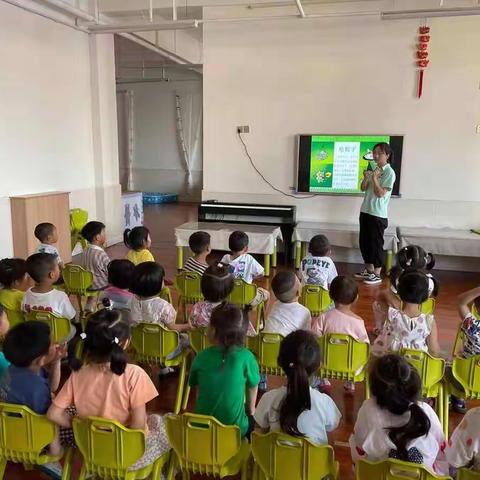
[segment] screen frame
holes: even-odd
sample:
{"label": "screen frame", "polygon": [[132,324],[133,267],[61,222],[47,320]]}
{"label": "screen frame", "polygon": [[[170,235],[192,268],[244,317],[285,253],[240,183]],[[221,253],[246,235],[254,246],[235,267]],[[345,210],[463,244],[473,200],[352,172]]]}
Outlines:
{"label": "screen frame", "polygon": [[[331,134],[327,133],[316,134],[296,134],[296,151],[297,155],[296,162],[296,193],[301,194],[337,196],[343,196],[364,197],[364,192],[353,193],[331,192],[314,192],[309,190],[310,170],[310,161],[307,168],[300,169],[301,152],[309,158],[311,153],[311,140],[312,136],[350,136],[354,137],[363,136],[386,136],[390,137],[390,144],[395,154],[394,163],[391,165],[396,174],[396,179],[394,187],[392,191],[392,197],[400,198],[401,194],[400,190],[401,184],[401,175],[403,155],[403,147],[405,138],[405,134],[386,134],[376,133],[372,134],[338,133]],[[310,142],[301,142],[304,137],[309,137]],[[395,160],[400,156],[400,163]]]}

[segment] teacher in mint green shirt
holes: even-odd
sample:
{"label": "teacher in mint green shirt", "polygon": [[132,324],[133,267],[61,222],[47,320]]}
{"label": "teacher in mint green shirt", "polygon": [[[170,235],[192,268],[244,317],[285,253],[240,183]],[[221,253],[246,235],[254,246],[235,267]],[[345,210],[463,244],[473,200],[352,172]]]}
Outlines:
{"label": "teacher in mint green shirt", "polygon": [[384,232],[388,225],[388,206],[396,177],[395,172],[390,164],[393,160],[393,151],[388,143],[377,143],[373,149],[373,158],[376,164],[375,171],[364,170],[364,177],[361,184],[361,190],[366,193],[361,207],[359,244],[365,267],[363,271],[354,276],[371,285],[381,283],[380,275],[384,257],[383,247],[384,243]]}

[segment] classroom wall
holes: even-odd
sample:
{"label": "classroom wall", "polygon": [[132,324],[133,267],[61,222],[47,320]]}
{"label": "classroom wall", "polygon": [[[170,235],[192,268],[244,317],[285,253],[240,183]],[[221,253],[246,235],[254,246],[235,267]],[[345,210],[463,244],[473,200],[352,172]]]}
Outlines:
{"label": "classroom wall", "polygon": [[120,187],[118,181],[118,165],[113,38],[109,35],[92,37],[5,3],[0,3],[0,57],[2,61],[2,73],[0,77],[0,102],[2,114],[0,118],[0,166],[2,170],[0,177],[0,258],[13,254],[9,197],[14,195],[58,190],[71,192],[70,206],[88,209],[90,217],[105,221],[111,242],[120,240]]}
{"label": "classroom wall", "polygon": [[[361,201],[359,197],[317,196],[311,199],[293,199],[274,192],[252,169],[236,135],[236,125],[249,125],[252,132],[244,137],[255,163],[270,182],[285,192],[295,183],[295,135],[302,133],[388,133],[405,135],[400,198],[392,199],[390,221],[393,225],[468,228],[480,226],[480,135],[476,134],[476,125],[480,123],[480,65],[477,48],[480,43],[480,21],[479,17],[431,19],[431,63],[426,73],[423,99],[415,98],[416,74],[413,62],[418,20],[382,21],[377,17],[366,16],[358,18],[342,18],[263,21],[248,23],[208,23],[204,25],[204,182],[203,199],[297,205],[297,220],[357,222]],[[238,9],[206,8],[204,17],[215,17],[280,14],[279,10],[260,9],[261,13]]]}
{"label": "classroom wall", "polygon": [[[133,93],[134,119],[132,185],[133,190],[177,193],[181,201],[197,201],[201,200],[202,176],[202,133],[201,129],[202,107],[202,86],[201,75],[197,81],[178,81],[117,85],[117,91],[127,90]],[[196,145],[191,154],[191,179],[189,184],[180,149],[176,124],[176,106],[175,97],[178,93],[181,99],[185,143]],[[126,129],[120,128],[119,135],[125,136]],[[175,75],[171,70],[167,70],[167,75]],[[189,79],[195,75],[190,73]],[[197,129],[198,120],[200,124]]]}

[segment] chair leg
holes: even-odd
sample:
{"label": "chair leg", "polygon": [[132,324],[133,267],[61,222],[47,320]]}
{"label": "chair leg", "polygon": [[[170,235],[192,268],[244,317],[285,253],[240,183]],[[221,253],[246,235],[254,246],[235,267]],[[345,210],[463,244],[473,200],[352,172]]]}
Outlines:
{"label": "chair leg", "polygon": [[7,460],[4,458],[0,458],[0,479],[2,479],[3,480],[4,476],[5,469],[7,464]]}
{"label": "chair leg", "polygon": [[86,480],[87,476],[87,470],[85,465],[83,462],[82,466],[78,479],[79,480]]}
{"label": "chair leg", "polygon": [[244,461],[241,469],[241,480],[247,480],[248,472],[248,466],[249,460],[245,460],[247,461]]}
{"label": "chair leg", "polygon": [[183,247],[179,246],[177,246],[177,269],[180,270],[183,268]]}
{"label": "chair leg", "polygon": [[449,428],[449,390],[446,384],[445,384],[444,388],[443,397],[443,427],[444,433],[446,438],[448,438]]}
{"label": "chair leg", "polygon": [[297,242],[299,241],[295,242],[295,264],[294,262],[295,269],[299,269],[300,268],[301,260],[301,242]]}
{"label": "chair leg", "polygon": [[182,406],[182,399],[184,391],[185,378],[186,374],[186,357],[184,354],[184,357],[182,361],[181,368],[179,376],[176,399],[175,403],[174,412],[175,414],[179,414],[180,410]]}
{"label": "chair leg", "polygon": [[265,254],[264,257],[264,275],[267,277],[271,276],[270,275],[270,254]]}
{"label": "chair leg", "polygon": [[72,448],[68,448],[65,455],[64,460],[62,472],[62,480],[70,480],[71,476],[72,469],[72,465],[74,454],[74,449]]}
{"label": "chair leg", "polygon": [[187,383],[185,387],[184,395],[182,405],[182,411],[185,411],[188,407],[188,403],[191,389],[190,388],[189,384]]}
{"label": "chair leg", "polygon": [[175,469],[177,464],[177,458],[175,453],[172,449],[171,453],[168,467],[167,476],[167,480],[174,480]]}
{"label": "chair leg", "polygon": [[365,400],[368,400],[370,397],[369,379],[368,373],[366,373],[364,384],[365,393],[364,391],[365,396]]}

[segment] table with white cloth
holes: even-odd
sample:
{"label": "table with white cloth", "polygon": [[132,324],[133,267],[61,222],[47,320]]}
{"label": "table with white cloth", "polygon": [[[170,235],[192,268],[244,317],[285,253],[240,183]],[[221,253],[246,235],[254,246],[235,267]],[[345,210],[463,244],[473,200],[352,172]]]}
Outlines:
{"label": "table with white cloth", "polygon": [[428,252],[440,255],[455,256],[480,257],[480,235],[467,230],[459,230],[447,228],[417,228],[399,227],[398,231],[401,247],[414,244],[420,245]]}
{"label": "table with white cloth", "polygon": [[175,232],[177,252],[177,269],[183,269],[183,248],[189,246],[189,238],[191,234],[197,231],[203,231],[209,233],[211,237],[211,248],[215,250],[220,250],[229,251],[229,237],[232,232],[237,231],[244,231],[249,237],[248,253],[264,254],[264,262],[265,276],[269,276],[270,272],[270,265],[276,268],[277,262],[277,241],[283,240],[280,227],[272,225],[273,226],[242,224],[236,224],[216,222],[187,222],[175,228]]}
{"label": "table with white cloth", "polygon": [[[315,235],[322,234],[326,236],[332,246],[336,246],[350,248],[359,248],[359,224],[347,224],[320,222],[298,222],[294,230],[292,241],[295,242],[295,268],[299,268],[301,260],[307,254],[308,248],[308,244]],[[385,230],[384,237],[384,249],[387,253],[386,258],[386,270],[390,271],[393,261],[393,255],[398,251],[398,241],[397,230],[395,226],[390,226]]]}

